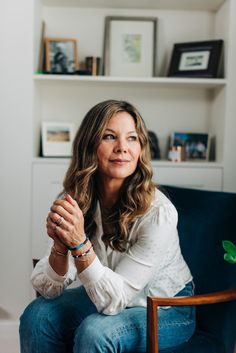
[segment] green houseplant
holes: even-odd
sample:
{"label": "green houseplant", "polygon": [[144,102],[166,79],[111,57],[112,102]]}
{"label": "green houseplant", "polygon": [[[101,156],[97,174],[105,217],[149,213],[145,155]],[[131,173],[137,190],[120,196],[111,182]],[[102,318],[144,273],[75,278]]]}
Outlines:
{"label": "green houseplant", "polygon": [[228,262],[234,264],[236,264],[236,247],[231,241],[225,240],[222,242],[223,246],[223,247],[226,252],[224,255],[224,259]]}

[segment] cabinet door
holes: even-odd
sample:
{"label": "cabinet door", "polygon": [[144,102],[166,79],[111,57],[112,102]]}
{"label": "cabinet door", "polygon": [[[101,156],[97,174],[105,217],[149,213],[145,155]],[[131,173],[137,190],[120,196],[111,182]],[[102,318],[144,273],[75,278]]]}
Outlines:
{"label": "cabinet door", "polygon": [[209,190],[216,191],[222,191],[222,168],[208,168],[186,167],[172,167],[154,167],[153,170],[154,175],[153,178],[156,183],[161,184],[183,187],[189,188]]}
{"label": "cabinet door", "polygon": [[33,164],[33,177],[32,200],[32,258],[40,258],[44,255],[47,248],[49,239],[46,232],[46,218],[53,201],[58,195],[62,190],[62,185],[65,174],[68,167],[68,163],[62,164],[56,164],[52,163],[48,164],[37,164]]}
{"label": "cabinet door", "polygon": [[[32,257],[40,258],[44,255],[48,245],[48,238],[45,225],[47,215],[53,201],[62,190],[62,185],[65,174],[68,167],[68,163],[33,163],[33,178],[32,201]],[[153,178],[156,183],[161,184],[185,187],[198,189],[215,190],[221,191],[222,187],[222,168],[202,168],[175,166],[166,167],[160,166],[153,166],[154,176]]]}

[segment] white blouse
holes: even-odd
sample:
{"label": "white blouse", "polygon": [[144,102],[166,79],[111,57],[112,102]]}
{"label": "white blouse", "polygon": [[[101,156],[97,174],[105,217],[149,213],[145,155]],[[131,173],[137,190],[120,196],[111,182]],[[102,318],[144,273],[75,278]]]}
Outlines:
{"label": "white blouse", "polygon": [[182,256],[179,244],[177,225],[178,216],[175,208],[171,202],[160,190],[156,190],[155,197],[148,212],[143,216],[136,220],[130,232],[131,246],[124,254],[106,247],[101,239],[103,232],[100,207],[98,203],[95,215],[97,229],[92,241],[97,257],[82,273],[78,274],[72,256],[70,260],[68,273],[63,276],[57,275],[48,262],[50,247],[47,255],[38,262],[32,273],[31,280],[34,288],[46,298],[51,298],[60,295],[69,284],[78,279],[84,286],[90,298],[96,306],[98,311],[110,315],[116,314],[126,307],[141,306],[146,307],[146,295],[170,297],[176,295],[188,282],[192,280],[192,276],[187,265]]}

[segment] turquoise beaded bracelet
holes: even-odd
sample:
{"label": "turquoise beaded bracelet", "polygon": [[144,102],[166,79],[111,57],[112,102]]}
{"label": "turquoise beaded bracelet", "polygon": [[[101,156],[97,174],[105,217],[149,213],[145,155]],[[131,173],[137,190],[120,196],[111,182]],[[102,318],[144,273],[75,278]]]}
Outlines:
{"label": "turquoise beaded bracelet", "polygon": [[89,255],[89,254],[93,252],[93,246],[91,246],[87,251],[79,255],[76,255],[72,254],[72,256],[74,259],[78,259]]}
{"label": "turquoise beaded bracelet", "polygon": [[68,247],[67,248],[71,251],[78,250],[84,247],[87,242],[88,242],[89,238],[88,239],[87,235],[83,243],[79,244],[72,248]]}

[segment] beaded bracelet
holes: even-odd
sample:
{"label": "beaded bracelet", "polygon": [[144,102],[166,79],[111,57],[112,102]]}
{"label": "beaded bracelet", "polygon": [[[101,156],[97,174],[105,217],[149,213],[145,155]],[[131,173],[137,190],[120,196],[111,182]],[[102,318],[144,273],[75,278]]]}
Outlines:
{"label": "beaded bracelet", "polygon": [[81,254],[77,255],[72,254],[72,257],[76,259],[77,259],[87,256],[91,253],[93,252],[93,247],[91,244],[91,247],[85,252]]}
{"label": "beaded bracelet", "polygon": [[71,251],[78,250],[84,247],[84,245],[88,242],[89,238],[88,239],[87,235],[83,243],[79,244],[72,248],[67,246],[67,248]]}

